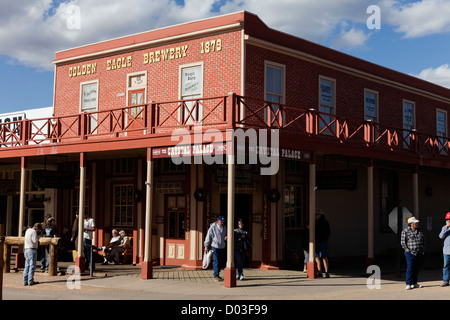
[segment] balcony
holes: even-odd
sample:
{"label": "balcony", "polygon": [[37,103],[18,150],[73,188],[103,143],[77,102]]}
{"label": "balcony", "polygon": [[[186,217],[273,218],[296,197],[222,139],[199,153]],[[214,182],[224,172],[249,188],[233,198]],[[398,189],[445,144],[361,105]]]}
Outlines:
{"label": "balcony", "polygon": [[[223,131],[236,128],[279,129],[281,147],[285,142],[291,148],[320,152],[367,157],[441,167],[448,167],[450,139],[417,131],[393,127],[360,119],[352,119],[319,112],[315,109],[275,104],[264,101],[231,94],[226,96],[188,100],[157,102],[129,107],[41,119],[28,119],[2,124],[0,131],[0,158],[39,154],[36,149],[62,146],[66,146],[65,151],[52,149],[52,152],[83,152],[89,143],[102,143],[103,150],[108,150],[108,144],[116,143],[115,148],[126,149],[177,144],[169,138],[175,130],[184,129],[191,133],[200,126],[203,131],[213,128]],[[136,144],[131,142],[146,141],[146,144]],[[26,154],[24,150],[35,150]]]}

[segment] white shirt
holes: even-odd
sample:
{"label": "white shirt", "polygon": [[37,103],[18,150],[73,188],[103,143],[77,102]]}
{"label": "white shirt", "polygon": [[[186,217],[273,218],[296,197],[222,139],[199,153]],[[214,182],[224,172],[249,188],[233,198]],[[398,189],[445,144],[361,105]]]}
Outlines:
{"label": "white shirt", "polygon": [[39,241],[39,237],[36,230],[32,228],[30,228],[26,230],[25,237],[24,249],[30,249],[32,248],[37,249],[38,247]]}
{"label": "white shirt", "polygon": [[94,240],[93,239],[93,231],[86,231],[86,228],[93,228],[94,226],[94,222],[93,218],[87,218],[89,219],[84,219],[84,239]]}

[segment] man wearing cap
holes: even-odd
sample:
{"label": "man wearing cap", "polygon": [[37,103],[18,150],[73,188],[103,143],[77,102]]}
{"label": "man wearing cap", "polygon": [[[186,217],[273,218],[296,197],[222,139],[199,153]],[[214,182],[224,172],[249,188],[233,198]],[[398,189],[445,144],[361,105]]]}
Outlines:
{"label": "man wearing cap", "polygon": [[448,212],[445,217],[446,224],[442,227],[439,237],[440,239],[444,240],[443,245],[443,258],[444,262],[443,271],[443,282],[441,285],[442,287],[449,286],[450,266],[450,212]]}
{"label": "man wearing cap", "polygon": [[417,279],[421,260],[424,253],[424,235],[419,226],[419,221],[414,217],[408,218],[408,227],[403,230],[401,234],[401,245],[405,252],[405,256],[407,265],[406,274],[406,290],[423,287],[417,283]]}
{"label": "man wearing cap", "polygon": [[221,280],[219,275],[220,269],[224,266],[226,258],[226,247],[227,233],[227,229],[225,225],[225,219],[223,216],[219,216],[216,222],[211,224],[204,241],[205,252],[208,252],[208,249],[210,246],[213,251],[213,260],[214,280],[217,281]]}
{"label": "man wearing cap", "polygon": [[39,234],[42,228],[41,223],[37,223],[31,228],[27,229],[25,236],[24,248],[25,266],[23,274],[23,285],[25,286],[29,285],[30,286],[39,283],[34,281],[34,274],[36,266],[37,254],[37,250],[39,243],[39,238],[40,238]]}

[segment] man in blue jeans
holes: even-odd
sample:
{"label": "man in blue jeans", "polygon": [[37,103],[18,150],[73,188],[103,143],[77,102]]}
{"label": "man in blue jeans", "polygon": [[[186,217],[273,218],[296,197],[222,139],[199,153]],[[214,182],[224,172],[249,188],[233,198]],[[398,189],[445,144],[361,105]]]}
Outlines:
{"label": "man in blue jeans", "polygon": [[424,254],[424,235],[419,226],[419,221],[414,217],[408,218],[408,227],[403,230],[401,234],[401,245],[405,252],[405,256],[407,264],[406,277],[406,291],[414,288],[421,288],[422,286],[417,283],[417,280],[421,261]]}
{"label": "man in blue jeans", "polygon": [[450,213],[449,211],[446,215],[445,219],[446,221],[446,225],[442,227],[442,229],[439,235],[440,239],[444,240],[443,247],[443,258],[444,262],[443,271],[443,284],[441,284],[442,287],[449,286],[450,266]]}
{"label": "man in blue jeans", "polygon": [[37,255],[37,251],[39,244],[39,238],[40,238],[39,234],[42,228],[41,223],[37,223],[31,228],[27,229],[25,234],[24,251],[25,265],[23,275],[23,286],[31,286],[39,283],[34,281],[34,276],[36,265]]}
{"label": "man in blue jeans", "polygon": [[216,222],[212,223],[209,228],[204,242],[205,252],[207,252],[210,245],[213,252],[213,260],[214,280],[217,281],[221,280],[220,275],[220,269],[224,266],[226,259],[226,247],[227,233],[227,229],[225,225],[225,219],[223,216],[219,216]]}

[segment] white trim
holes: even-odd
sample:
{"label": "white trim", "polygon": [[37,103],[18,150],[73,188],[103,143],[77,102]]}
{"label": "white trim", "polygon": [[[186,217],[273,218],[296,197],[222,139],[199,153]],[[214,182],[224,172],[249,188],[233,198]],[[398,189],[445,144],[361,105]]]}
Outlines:
{"label": "white trim", "polygon": [[[321,65],[325,66],[329,68],[350,74],[372,81],[417,94],[433,98],[433,99],[441,101],[445,103],[450,103],[450,98],[449,98],[420,89],[378,76],[371,74],[343,65],[321,58],[315,56],[310,54],[286,47],[255,38],[245,34],[245,39],[247,43],[260,47],[298,58]],[[440,87],[437,84],[429,83],[438,87]],[[404,75],[410,77],[412,76]]]}
{"label": "white trim", "polygon": [[[129,106],[129,91],[139,90],[141,89],[145,89],[143,103],[146,104],[147,102],[147,98],[148,78],[148,73],[147,69],[142,71],[135,72],[131,73],[128,73],[126,79],[126,106]],[[143,74],[146,80],[144,85],[136,87],[130,87],[130,82],[131,78],[132,78]]]}
{"label": "white trim", "polygon": [[286,66],[282,64],[267,60],[264,60],[264,100],[268,100],[266,99],[267,91],[266,85],[267,79],[267,73],[266,75],[267,70],[267,66],[271,66],[282,70],[282,75],[281,82],[282,80],[281,87],[281,99],[280,104],[285,104],[285,92]]}
{"label": "white trim", "polygon": [[[183,95],[182,94],[182,70],[188,68],[197,67],[201,67],[201,87],[199,95],[200,95],[202,99],[204,95],[204,61],[197,61],[199,62],[194,62],[186,64],[180,65],[179,66],[179,77],[178,82],[179,86],[178,93],[179,100],[185,99]],[[198,110],[199,114],[199,119],[196,119],[196,122],[203,118],[203,108],[199,106],[200,110]],[[182,122],[185,120],[181,118],[181,110],[179,110],[178,117],[179,121]],[[189,121],[188,124],[190,123]]]}
{"label": "white trim", "polygon": [[80,83],[79,104],[79,113],[81,113],[86,112],[82,110],[82,106],[83,102],[82,103],[83,97],[83,86],[86,85],[96,83],[97,85],[97,99],[95,109],[95,111],[98,111],[99,103],[99,79],[94,79],[96,80],[85,81]]}
{"label": "white trim", "polygon": [[[183,40],[186,41],[190,38],[196,38],[203,35],[214,33],[218,33],[234,29],[238,29],[242,28],[241,22],[228,25],[192,32],[186,34],[178,35],[149,41],[125,46],[118,47],[111,49],[85,54],[63,59],[53,61],[53,64],[58,64],[78,60],[92,58],[103,55],[109,55],[118,52],[124,51],[128,51],[139,48],[144,47],[149,47],[154,46],[161,45],[165,43]],[[134,36],[136,35],[132,35],[121,38],[112,39],[105,41],[90,44],[61,51],[55,53],[68,51],[86,47],[107,42]],[[150,32],[157,31],[162,29],[157,29],[146,32]]]}

